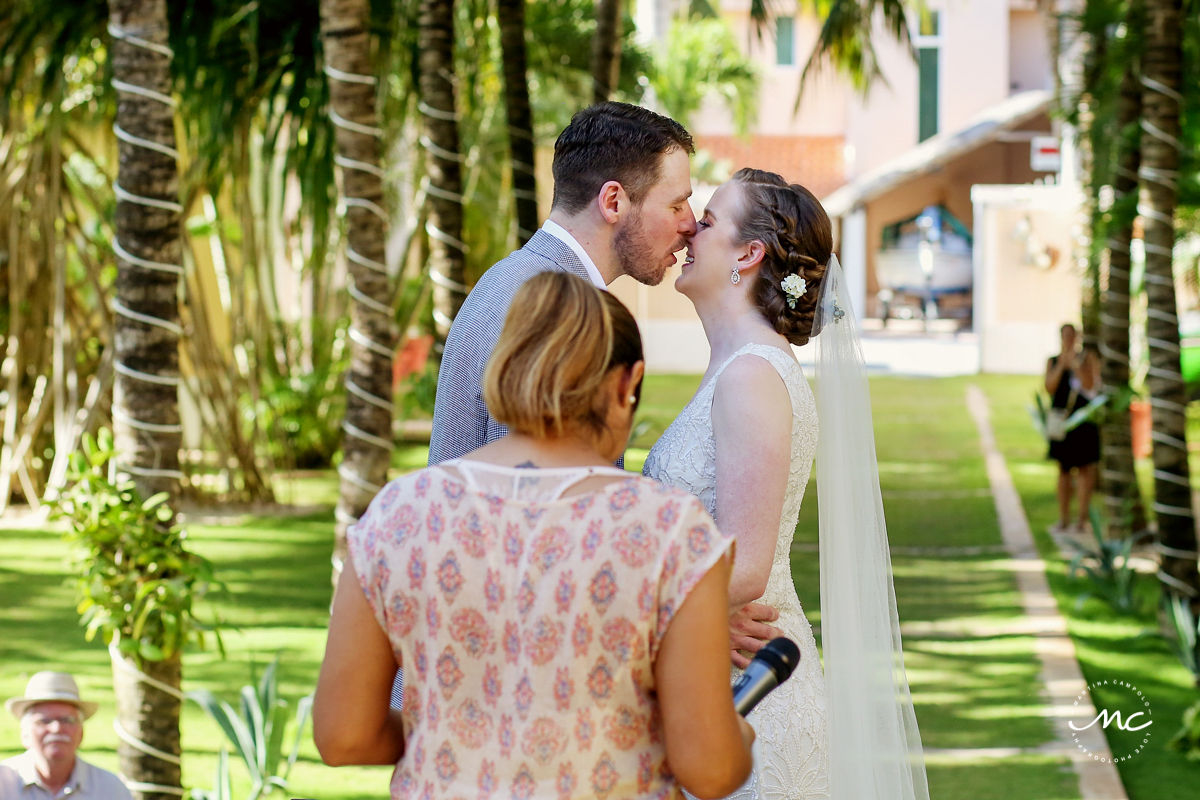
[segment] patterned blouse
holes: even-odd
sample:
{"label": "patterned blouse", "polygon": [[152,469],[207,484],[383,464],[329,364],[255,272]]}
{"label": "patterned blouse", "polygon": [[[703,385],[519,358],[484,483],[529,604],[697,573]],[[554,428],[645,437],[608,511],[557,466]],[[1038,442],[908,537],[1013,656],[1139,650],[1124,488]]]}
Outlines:
{"label": "patterned blouse", "polygon": [[[612,468],[516,469],[457,459],[394,480],[383,489],[348,535],[350,554],[367,599],[405,672],[403,722],[407,748],[390,782],[392,798],[673,798],[682,796],[667,767],[655,697],[654,661],[668,624],[692,588],[729,548],[733,538],[721,535],[699,501],[681,491]],[[596,490],[569,492],[580,479],[607,474],[623,476]]]}

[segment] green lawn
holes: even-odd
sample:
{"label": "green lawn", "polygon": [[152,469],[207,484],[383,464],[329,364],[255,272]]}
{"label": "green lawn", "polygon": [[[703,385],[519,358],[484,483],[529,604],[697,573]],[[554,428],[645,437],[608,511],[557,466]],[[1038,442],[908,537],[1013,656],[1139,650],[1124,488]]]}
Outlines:
{"label": "green lawn", "polygon": [[[928,548],[996,547],[1000,539],[975,431],[964,405],[965,379],[927,380],[880,377],[872,380],[880,471],[894,557],[897,596],[905,632],[906,661],[928,758],[931,793],[935,800],[1070,800],[1079,796],[1065,760],[1035,752],[1052,737],[1038,697],[1038,669],[1030,637],[1003,634],[1004,625],[1019,619],[1021,606],[1005,557],[994,552],[932,551]],[[336,480],[331,473],[289,475],[277,481],[280,501],[302,504],[307,511],[190,525],[194,546],[214,561],[230,592],[216,604],[227,625],[225,659],[214,652],[188,654],[185,664],[185,688],[211,688],[230,699],[251,673],[281,653],[281,691],[293,699],[311,689],[322,653],[329,595],[329,559]],[[0,525],[0,688],[3,697],[19,693],[30,671],[57,665],[75,671],[86,693],[103,701],[100,713],[89,723],[85,751],[103,767],[116,765],[107,656],[101,644],[84,642],[76,623],[63,546],[56,532]],[[1087,606],[1070,620],[1088,676],[1117,668],[1153,694],[1155,718],[1176,719],[1188,696],[1183,672],[1154,640],[1129,641],[1143,623],[1115,623],[1099,609]],[[1053,513],[1052,484],[1023,408],[1031,390],[1028,378],[983,378],[979,381],[995,405],[997,432],[1036,528],[1043,529]],[[328,800],[386,796],[388,768],[325,768],[307,738],[286,795]],[[646,420],[627,455],[627,467],[639,468],[645,451],[694,390],[696,377],[648,378],[640,419]],[[808,493],[796,538],[794,573],[801,598],[815,626],[820,622],[816,543],[816,486]],[[208,787],[221,741],[215,726],[191,705],[184,716],[185,781]],[[1147,788],[1136,797],[1184,797],[1152,788],[1162,781],[1193,787],[1200,782],[1200,771],[1163,752],[1147,752],[1125,765],[1127,780]],[[1052,565],[1051,580],[1067,612],[1073,599],[1060,559],[1044,550]],[[1021,748],[1016,756],[965,758],[946,750],[961,748]],[[15,720],[0,721],[0,757],[19,749]],[[393,461],[398,471],[424,463],[424,448],[406,446]]]}
{"label": "green lawn", "polygon": [[[1200,763],[1187,761],[1164,746],[1178,728],[1183,710],[1200,698],[1200,691],[1193,687],[1190,677],[1163,640],[1148,633],[1157,629],[1154,606],[1157,591],[1150,579],[1144,579],[1140,594],[1143,602],[1140,614],[1122,617],[1097,600],[1090,600],[1078,609],[1075,603],[1084,586],[1081,581],[1071,578],[1046,529],[1058,518],[1054,493],[1055,467],[1044,459],[1044,444],[1030,426],[1025,408],[1032,400],[1032,387],[1009,378],[982,375],[977,382],[987,395],[992,408],[992,422],[1041,552],[1049,566],[1048,578],[1075,645],[1084,677],[1090,683],[1117,678],[1136,685],[1151,700],[1154,723],[1152,741],[1142,753],[1117,765],[1131,800],[1191,800],[1200,794]],[[1102,687],[1093,694],[1097,705],[1118,707],[1125,695]],[[1117,752],[1124,749],[1114,728],[1109,728],[1110,746]],[[1148,465],[1142,464],[1139,471],[1148,472]]]}
{"label": "green lawn", "polygon": [[[1002,543],[977,434],[965,405],[965,380],[876,377],[871,382],[877,452],[905,650],[905,661],[924,745],[931,750],[927,761],[931,798],[1010,798],[1060,800],[1078,797],[1077,782],[1066,759],[1029,751],[1052,741],[1052,728],[1043,713],[1032,637],[1003,632],[1023,614],[1020,598],[1005,556],[994,551]],[[794,561],[794,571],[807,607],[815,609],[819,601],[816,564],[808,559]],[[1019,755],[969,759],[944,751],[962,748],[1021,748]],[[815,504],[807,504],[797,536],[815,543]],[[983,552],[937,548],[984,548]]]}

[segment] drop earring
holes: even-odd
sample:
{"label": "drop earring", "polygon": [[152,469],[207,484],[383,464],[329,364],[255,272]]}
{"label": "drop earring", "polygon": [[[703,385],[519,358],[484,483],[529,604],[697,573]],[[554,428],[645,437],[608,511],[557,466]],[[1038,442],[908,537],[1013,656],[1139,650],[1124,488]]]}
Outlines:
{"label": "drop earring", "polygon": [[741,279],[739,270],[735,267],[732,267],[730,275],[730,283],[735,286],[739,284]]}

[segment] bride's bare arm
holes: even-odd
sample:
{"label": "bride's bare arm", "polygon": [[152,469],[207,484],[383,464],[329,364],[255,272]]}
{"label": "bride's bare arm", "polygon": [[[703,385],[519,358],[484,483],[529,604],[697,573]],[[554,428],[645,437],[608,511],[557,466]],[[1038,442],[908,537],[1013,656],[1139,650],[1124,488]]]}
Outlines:
{"label": "bride's bare arm", "polygon": [[792,409],[787,389],[778,373],[769,362],[755,356],[743,356],[730,364],[719,377],[714,394],[712,416],[716,454],[716,521],[721,531],[736,535],[737,549],[729,591],[731,609],[738,609],[762,596],[771,570],[788,481],[791,450]]}

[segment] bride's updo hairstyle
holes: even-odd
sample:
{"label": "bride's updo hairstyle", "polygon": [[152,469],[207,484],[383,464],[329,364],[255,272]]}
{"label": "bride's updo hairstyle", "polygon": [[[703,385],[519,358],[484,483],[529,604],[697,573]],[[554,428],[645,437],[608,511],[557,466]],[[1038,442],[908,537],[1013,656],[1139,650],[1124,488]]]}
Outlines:
{"label": "bride's updo hairstyle", "polygon": [[[790,184],[778,174],[745,167],[733,175],[742,192],[742,217],[739,227],[742,243],[758,240],[763,243],[765,252],[756,280],[751,289],[754,302],[774,329],[795,345],[805,345],[812,333],[821,285],[832,250],[832,230],[830,220],[817,198],[806,188],[798,184]],[[794,274],[805,280],[806,290],[791,309],[782,286],[783,279]]]}
{"label": "bride's updo hairstyle", "polygon": [[[643,358],[642,341],[634,318],[618,299],[575,275],[552,271],[538,274],[524,283],[515,295],[496,346],[483,375],[483,398],[492,416],[511,430],[540,438],[559,436],[582,425],[600,437],[606,434],[607,410],[599,389],[613,367],[631,367]],[[640,385],[633,390],[634,397],[640,396]]]}

